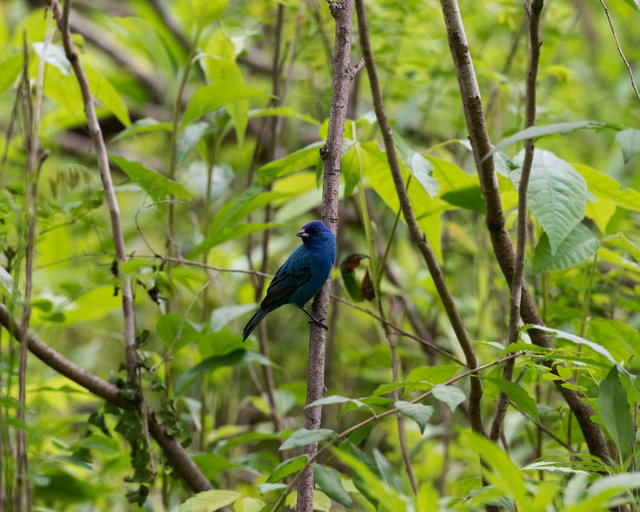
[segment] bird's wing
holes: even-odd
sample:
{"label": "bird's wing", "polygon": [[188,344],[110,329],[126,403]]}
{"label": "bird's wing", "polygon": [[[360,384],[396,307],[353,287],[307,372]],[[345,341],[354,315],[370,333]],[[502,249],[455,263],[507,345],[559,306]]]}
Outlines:
{"label": "bird's wing", "polygon": [[278,307],[287,303],[294,292],[309,281],[312,277],[312,262],[303,246],[300,246],[287,260],[276,273],[268,288],[267,293],[261,304],[261,308]]}

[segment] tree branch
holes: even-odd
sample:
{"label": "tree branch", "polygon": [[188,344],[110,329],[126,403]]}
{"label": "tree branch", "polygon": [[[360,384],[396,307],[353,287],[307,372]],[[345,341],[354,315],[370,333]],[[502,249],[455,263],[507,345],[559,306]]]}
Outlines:
{"label": "tree branch", "polygon": [[[502,272],[509,284],[514,275],[515,259],[511,238],[505,227],[505,221],[493,159],[484,157],[491,149],[491,144],[488,136],[480,94],[459,9],[456,0],[441,0],[441,4],[451,52],[459,83],[467,127],[487,213],[486,221],[495,255]],[[593,408],[582,400],[583,395],[577,391],[567,389],[556,381],[556,386],[574,413],[580,425],[591,454],[598,456],[604,460],[610,455],[602,429],[590,419],[594,412]],[[542,321],[528,288],[523,284],[521,300],[521,317],[524,322],[541,325]],[[553,347],[551,340],[541,331],[531,330],[530,334],[534,344],[548,348]],[[548,367],[553,367],[554,361],[546,361]]]}
{"label": "tree branch", "polygon": [[[475,353],[457,310],[433,251],[425,236],[421,231],[416,220],[405,186],[393,141],[392,132],[384,110],[381,91],[370,43],[365,9],[363,0],[356,0],[356,5],[360,42],[369,78],[376,115],[382,133],[388,161],[398,197],[413,243],[419,248],[431,275],[450,322],[465,356],[468,368],[473,370],[477,365]],[[482,384],[480,379],[472,378],[469,402],[470,418],[472,427],[475,431],[484,435],[480,406],[482,394]]]}
{"label": "tree branch", "polygon": [[[326,144],[320,149],[320,154],[324,161],[322,204],[321,208],[321,218],[333,233],[337,234],[338,220],[339,182],[341,151],[348,103],[350,82],[353,4],[351,0],[341,0],[330,4],[331,13],[335,20],[335,54],[332,96]],[[306,404],[310,404],[324,395],[325,343],[326,330],[313,323],[310,328],[308,376]],[[313,500],[314,478],[311,469],[307,467],[298,484],[297,512],[311,512],[313,508]],[[313,300],[312,313],[315,318],[327,319],[331,284],[331,276]],[[312,430],[320,428],[322,408],[317,406],[305,409],[305,428]],[[304,451],[309,458],[317,454],[318,444],[306,446]]]}
{"label": "tree branch", "polygon": [[[15,321],[8,309],[5,305],[0,303],[0,324],[16,337],[18,341],[22,343],[26,341],[28,350],[45,364],[97,396],[118,407],[122,408],[135,407],[134,403],[129,401],[120,394],[120,389],[77,365],[50,347],[33,333],[29,331],[22,335],[21,324]],[[148,409],[147,418],[151,435],[162,449],[165,455],[178,474],[194,492],[198,492],[212,489],[211,484],[190,457],[179,441],[167,434],[164,425],[158,423],[152,410]]]}

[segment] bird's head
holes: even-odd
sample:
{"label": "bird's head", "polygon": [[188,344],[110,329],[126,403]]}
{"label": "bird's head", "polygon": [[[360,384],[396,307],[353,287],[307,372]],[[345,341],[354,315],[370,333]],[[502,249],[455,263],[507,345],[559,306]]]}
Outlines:
{"label": "bird's head", "polygon": [[296,235],[301,238],[306,247],[318,247],[327,244],[332,244],[335,248],[335,238],[333,234],[321,220],[315,220],[306,224]]}

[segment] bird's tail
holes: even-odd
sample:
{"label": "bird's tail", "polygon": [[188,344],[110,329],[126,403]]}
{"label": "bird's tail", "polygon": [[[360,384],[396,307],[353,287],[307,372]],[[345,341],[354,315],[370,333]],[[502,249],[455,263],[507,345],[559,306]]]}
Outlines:
{"label": "bird's tail", "polygon": [[249,321],[244,328],[243,333],[243,343],[251,333],[268,312],[266,309],[260,308],[253,316]]}

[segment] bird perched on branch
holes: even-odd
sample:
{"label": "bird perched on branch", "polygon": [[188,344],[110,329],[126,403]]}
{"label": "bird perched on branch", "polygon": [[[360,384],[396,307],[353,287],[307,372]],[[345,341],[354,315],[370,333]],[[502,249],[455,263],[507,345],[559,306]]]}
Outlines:
{"label": "bird perched on branch", "polygon": [[321,220],[315,220],[306,224],[296,235],[302,239],[303,244],[294,251],[276,273],[268,288],[266,296],[261,303],[260,308],[249,321],[243,331],[243,342],[247,338],[262,319],[270,312],[285,304],[294,304],[303,311],[311,318],[310,323],[314,323],[328,330],[324,323],[316,318],[304,308],[305,303],[315,296],[322,287],[331,273],[336,256],[335,251],[336,241],[333,234]]}

